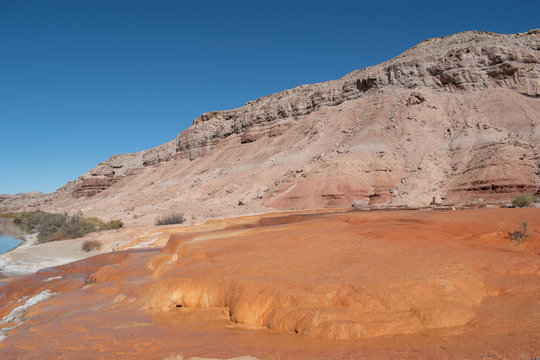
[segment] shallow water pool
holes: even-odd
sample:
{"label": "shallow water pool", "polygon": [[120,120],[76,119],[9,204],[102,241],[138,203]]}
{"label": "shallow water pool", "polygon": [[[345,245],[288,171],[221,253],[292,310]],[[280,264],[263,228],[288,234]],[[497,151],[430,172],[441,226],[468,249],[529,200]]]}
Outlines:
{"label": "shallow water pool", "polygon": [[7,236],[0,236],[0,254],[2,254],[14,248],[19,245],[22,241],[22,240],[13,237]]}
{"label": "shallow water pool", "polygon": [[16,225],[10,219],[6,219],[0,218],[0,255],[10,250],[19,245],[22,241],[20,238],[24,236],[25,233]]}

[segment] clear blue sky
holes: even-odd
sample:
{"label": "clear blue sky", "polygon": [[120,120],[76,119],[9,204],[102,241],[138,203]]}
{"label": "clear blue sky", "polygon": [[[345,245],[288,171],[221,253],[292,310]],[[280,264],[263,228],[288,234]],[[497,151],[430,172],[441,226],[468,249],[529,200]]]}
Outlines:
{"label": "clear blue sky", "polygon": [[0,152],[2,156],[0,171],[0,193],[12,193],[36,190],[51,192],[115,154],[144,150],[161,144],[172,139],[203,112],[239,107],[253,99],[299,85],[336,79],[351,71],[382,62],[426,39],[468,30],[487,30],[500,33],[522,32],[540,26],[540,1],[292,1],[202,1],[72,0],[60,1],[0,0]]}

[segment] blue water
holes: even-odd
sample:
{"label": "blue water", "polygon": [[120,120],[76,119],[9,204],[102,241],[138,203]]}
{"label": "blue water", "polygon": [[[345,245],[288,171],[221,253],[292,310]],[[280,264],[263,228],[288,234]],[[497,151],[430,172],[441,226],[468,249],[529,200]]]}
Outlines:
{"label": "blue water", "polygon": [[0,255],[14,248],[19,245],[23,241],[19,239],[26,234],[22,231],[20,227],[14,224],[10,219],[0,218]]}
{"label": "blue water", "polygon": [[0,254],[2,254],[14,248],[19,245],[22,241],[22,240],[8,236],[0,236]]}

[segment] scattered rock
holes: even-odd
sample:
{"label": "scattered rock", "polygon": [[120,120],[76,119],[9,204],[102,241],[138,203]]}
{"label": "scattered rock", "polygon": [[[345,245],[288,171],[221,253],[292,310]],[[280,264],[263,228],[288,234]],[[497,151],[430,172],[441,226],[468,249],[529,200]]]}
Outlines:
{"label": "scattered rock", "polygon": [[351,206],[354,208],[367,208],[369,204],[369,200],[365,199],[363,200],[353,200]]}

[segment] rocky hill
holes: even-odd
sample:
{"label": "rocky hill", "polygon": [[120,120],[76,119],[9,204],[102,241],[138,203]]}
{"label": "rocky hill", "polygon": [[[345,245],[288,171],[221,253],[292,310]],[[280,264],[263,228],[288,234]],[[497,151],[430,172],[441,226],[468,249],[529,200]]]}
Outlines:
{"label": "rocky hill", "polygon": [[379,65],[352,72],[339,80],[301,86],[252,101],[237,109],[203,114],[172,141],[147,151],[114,156],[52,194],[8,195],[0,196],[0,211],[39,207],[59,211],[81,210],[85,213],[130,218],[134,215],[150,218],[159,213],[178,211],[188,214],[188,219],[281,209],[296,209],[349,206],[353,201],[361,205],[397,205],[422,206],[432,202],[453,203],[472,201],[505,201],[522,192],[538,192],[540,181],[540,29],[522,33],[506,35],[483,32],[465,32],[450,36],[427,40],[393,59]]}

